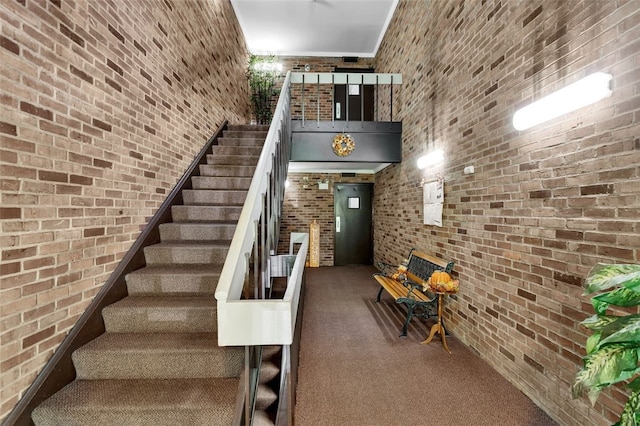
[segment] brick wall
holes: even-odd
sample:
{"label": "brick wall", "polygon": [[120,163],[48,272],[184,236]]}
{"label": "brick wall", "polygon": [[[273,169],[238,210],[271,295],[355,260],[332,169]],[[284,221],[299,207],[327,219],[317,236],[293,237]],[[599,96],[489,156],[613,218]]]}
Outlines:
{"label": "brick wall", "polygon": [[[288,177],[290,185],[285,191],[280,230],[281,234],[278,253],[288,253],[290,232],[309,232],[309,226],[315,219],[319,225],[320,235],[320,266],[334,266],[334,183],[374,183],[374,174],[357,174],[353,177],[344,177],[339,173],[293,173],[289,172]],[[329,190],[319,190],[318,181],[329,182]]]}
{"label": "brick wall", "polygon": [[113,2],[50,0],[5,0],[0,3],[1,26],[0,43],[1,234],[0,337],[0,418],[5,418],[143,228],[146,219],[154,213],[198,151],[224,119],[236,124],[249,121],[248,91],[244,75],[247,59],[243,37],[229,1],[154,1],[120,0]]}
{"label": "brick wall", "polygon": [[[493,367],[564,425],[611,424],[621,411],[622,386],[603,393],[593,409],[586,398],[572,401],[570,387],[581,364],[587,332],[577,324],[593,312],[581,286],[588,271],[597,262],[638,263],[640,246],[640,1],[628,1],[457,1],[434,0],[426,1],[401,1],[375,61],[377,72],[402,72],[404,82],[397,106],[403,125],[403,163],[383,170],[375,177],[375,259],[399,262],[410,247],[419,247],[455,262],[462,289],[457,298],[446,301],[447,326],[455,336],[478,351]],[[601,70],[613,73],[613,97],[525,132],[514,131],[510,121],[516,109],[592,72]],[[439,172],[445,179],[444,227],[422,225],[421,179],[433,180]],[[445,150],[445,162],[425,171],[417,170],[415,159],[436,147]],[[475,165],[475,175],[463,175],[464,166]]]}

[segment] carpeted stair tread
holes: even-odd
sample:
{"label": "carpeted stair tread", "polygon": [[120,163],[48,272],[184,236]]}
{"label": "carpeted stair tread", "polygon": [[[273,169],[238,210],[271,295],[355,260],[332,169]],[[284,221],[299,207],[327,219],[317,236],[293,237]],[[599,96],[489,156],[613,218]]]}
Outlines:
{"label": "carpeted stair tread", "polygon": [[270,126],[269,124],[229,124],[226,131],[242,131],[261,132],[265,132],[265,133],[269,130]]}
{"label": "carpeted stair tread", "polygon": [[151,380],[76,380],[44,402],[34,410],[32,416],[37,426],[52,426],[56,425],[75,426],[83,426],[122,425],[132,426],[219,425],[228,425],[233,423],[233,419],[238,382],[238,378],[204,379],[191,379]]}
{"label": "carpeted stair tread", "polygon": [[240,165],[251,166],[255,167],[258,161],[259,156],[240,155],[217,155],[207,154],[207,159],[206,163],[210,165]]}
{"label": "carpeted stair tread", "polygon": [[274,363],[275,362],[269,361],[263,361],[261,365],[260,371],[260,375],[259,379],[260,383],[266,383],[272,380],[277,377],[278,377],[280,370],[279,366]]}
{"label": "carpeted stair tread", "polygon": [[214,165],[204,164],[199,166],[200,171],[200,175],[205,176],[230,177],[252,177],[256,167],[251,166],[239,165]]}
{"label": "carpeted stair tread", "polygon": [[256,128],[254,127],[250,128],[248,126],[242,127],[229,126],[223,133],[222,137],[241,138],[259,138],[266,139],[268,132],[268,128]]}
{"label": "carpeted stair tread", "polygon": [[252,179],[251,177],[226,177],[204,176],[194,176],[192,179],[193,189],[211,189],[234,190],[248,190]]}
{"label": "carpeted stair tread", "polygon": [[272,388],[268,386],[263,384],[259,384],[257,390],[255,406],[255,410],[265,410],[277,401],[278,396],[276,392]]}
{"label": "carpeted stair tread", "polygon": [[257,146],[262,147],[265,142],[266,136],[263,137],[250,135],[243,136],[239,134],[235,135],[228,135],[224,134],[226,135],[218,139],[218,146]]}
{"label": "carpeted stair tread", "polygon": [[228,221],[238,221],[242,209],[242,205],[229,206],[225,205],[216,206],[206,205],[176,205],[171,208],[173,221],[178,223],[193,222]]}
{"label": "carpeted stair tread", "polygon": [[216,299],[210,296],[183,296],[179,297],[171,296],[129,296],[113,304],[107,306],[102,310],[106,331],[126,333],[137,332],[212,332],[216,330],[217,322]]}
{"label": "carpeted stair tread", "polygon": [[229,241],[211,242],[187,241],[189,242],[163,242],[145,247],[144,252],[147,265],[158,264],[224,264],[229,247]]}
{"label": "carpeted stair tread", "polygon": [[76,350],[72,355],[78,378],[83,379],[139,379],[174,378],[239,377],[244,361],[244,349],[239,347],[218,347],[217,342],[217,333],[105,333]]}
{"label": "carpeted stair tread", "polygon": [[127,274],[126,279],[128,294],[132,296],[149,295],[214,295],[222,266],[218,265],[151,265]]}
{"label": "carpeted stair tread", "polygon": [[275,424],[268,413],[264,410],[256,410],[254,414],[254,416],[252,425],[257,426],[271,426]]}
{"label": "carpeted stair tread", "polygon": [[228,222],[206,223],[167,223],[160,225],[159,229],[162,242],[191,241],[230,241],[235,231],[236,225],[236,221],[226,221]]}
{"label": "carpeted stair tread", "polygon": [[243,155],[259,156],[262,150],[262,146],[244,146],[218,145],[212,147],[212,152],[214,156],[221,155]]}
{"label": "carpeted stair tread", "polygon": [[246,198],[247,192],[246,190],[235,190],[213,189],[198,189],[194,190],[182,190],[183,200],[184,205],[235,205],[242,206]]}
{"label": "carpeted stair tread", "polygon": [[262,359],[265,360],[270,360],[276,356],[279,356],[282,350],[282,346],[276,345],[265,345],[262,349]]}

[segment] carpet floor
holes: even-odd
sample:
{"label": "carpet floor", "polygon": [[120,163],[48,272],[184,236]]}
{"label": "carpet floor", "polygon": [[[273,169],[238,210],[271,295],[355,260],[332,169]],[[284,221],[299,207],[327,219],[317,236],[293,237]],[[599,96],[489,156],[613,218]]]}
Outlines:
{"label": "carpet floor", "polygon": [[535,426],[556,425],[554,421],[525,395],[452,335],[446,337],[452,354],[446,353],[437,335],[429,345],[420,344],[428,335],[433,320],[412,319],[406,338],[398,338],[406,313],[405,307],[398,305],[384,291],[380,303],[374,303],[379,287],[371,276],[377,270],[371,266],[306,268],[306,284],[299,364],[295,425],[312,425],[484,425]]}

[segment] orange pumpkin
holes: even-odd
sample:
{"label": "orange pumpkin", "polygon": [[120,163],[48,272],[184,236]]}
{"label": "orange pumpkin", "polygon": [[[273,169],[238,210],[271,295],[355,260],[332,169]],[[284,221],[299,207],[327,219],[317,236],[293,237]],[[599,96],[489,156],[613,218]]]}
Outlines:
{"label": "orange pumpkin", "polygon": [[431,276],[429,280],[429,282],[432,286],[443,283],[451,281],[451,277],[450,276],[447,272],[441,271],[434,271]]}

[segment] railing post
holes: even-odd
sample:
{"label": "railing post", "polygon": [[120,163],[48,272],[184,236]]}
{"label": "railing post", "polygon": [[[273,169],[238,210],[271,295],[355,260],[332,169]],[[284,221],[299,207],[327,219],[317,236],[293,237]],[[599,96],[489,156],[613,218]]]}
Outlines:
{"label": "railing post", "polygon": [[305,91],[305,76],[303,73],[302,78],[302,93],[301,97],[302,103],[302,126],[304,129],[305,121],[305,95],[304,97]]}
{"label": "railing post", "polygon": [[360,92],[361,114],[361,128],[364,128],[364,76],[365,75],[361,74]]}
{"label": "railing post", "polygon": [[390,93],[390,122],[394,121],[393,120],[393,76],[391,76]]}
{"label": "railing post", "polygon": [[375,122],[377,123],[378,121],[378,112],[379,106],[378,108],[379,98],[379,77],[380,76],[376,75],[375,98],[374,115]]}
{"label": "railing post", "polygon": [[332,74],[332,120],[332,127],[335,127],[335,76],[336,75]]}
{"label": "railing post", "polygon": [[349,126],[349,74],[347,73],[346,85],[346,89],[345,93],[346,97],[346,103],[345,101],[346,107],[346,128],[350,127]]}

